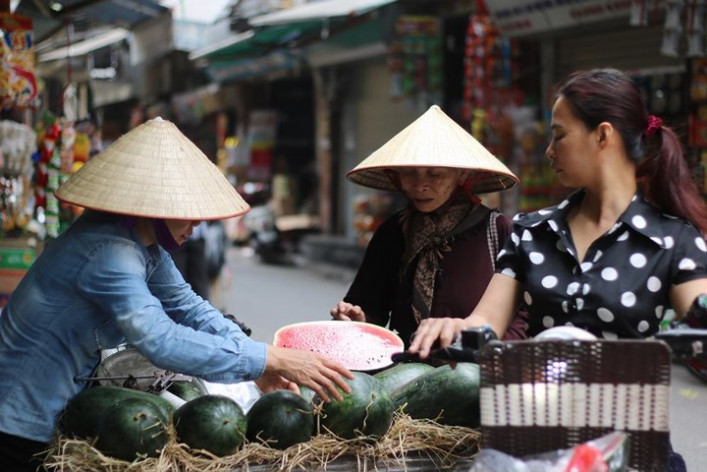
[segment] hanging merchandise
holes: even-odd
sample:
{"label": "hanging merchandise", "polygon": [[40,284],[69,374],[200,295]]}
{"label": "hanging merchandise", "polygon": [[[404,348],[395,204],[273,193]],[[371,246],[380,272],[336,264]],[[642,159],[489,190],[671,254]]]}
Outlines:
{"label": "hanging merchandise", "polygon": [[664,25],[663,38],[660,53],[666,56],[675,57],[679,57],[678,47],[682,31],[681,15],[683,4],[683,0],[669,0],[665,2],[666,16]]}
{"label": "hanging merchandise", "polygon": [[704,26],[705,0],[688,0],[686,7],[686,18],[687,54],[688,57],[697,57],[704,56]]}
{"label": "hanging merchandise", "polygon": [[36,135],[31,128],[23,124],[3,119],[0,123],[0,165],[1,169],[0,186],[0,207],[2,222],[2,237],[6,238],[25,231],[33,211],[34,199],[28,190],[33,172],[32,156],[36,150]]}
{"label": "hanging merchandise", "polygon": [[[464,64],[464,80],[462,114],[464,120],[470,122],[472,134],[492,152],[496,153],[503,144],[500,135],[504,133],[506,120],[504,109],[510,106],[518,106],[524,101],[523,93],[513,84],[517,75],[516,66],[517,46],[515,40],[503,37],[480,0],[477,7],[477,12],[470,16],[467,28]],[[499,155],[502,159],[511,157],[508,155]]]}
{"label": "hanging merchandise", "polygon": [[45,113],[39,120],[37,131],[38,146],[39,150],[35,173],[35,217],[38,223],[44,225],[44,238],[56,238],[65,230],[75,217],[77,209],[61,204],[53,194],[59,187],[77,168],[75,159],[75,150],[77,133],[73,122],[57,118]]}
{"label": "hanging merchandise", "polygon": [[391,78],[391,95],[393,99],[404,99],[412,101],[416,108],[424,109],[435,103],[440,103],[443,84],[442,44],[439,18],[432,16],[422,16],[402,15],[396,22],[396,36],[390,48],[388,59],[388,68]]}
{"label": "hanging merchandise", "polygon": [[269,180],[272,174],[273,159],[276,142],[276,135],[279,118],[277,111],[264,109],[262,110],[255,110],[250,113],[247,141],[247,145],[249,152],[249,161],[246,171],[246,178],[251,181],[257,181],[261,182]]}
{"label": "hanging merchandise", "polygon": [[33,40],[32,20],[24,16],[0,11],[0,31],[2,38],[0,42],[0,109],[6,109],[36,106],[37,88],[35,76],[35,58]]}

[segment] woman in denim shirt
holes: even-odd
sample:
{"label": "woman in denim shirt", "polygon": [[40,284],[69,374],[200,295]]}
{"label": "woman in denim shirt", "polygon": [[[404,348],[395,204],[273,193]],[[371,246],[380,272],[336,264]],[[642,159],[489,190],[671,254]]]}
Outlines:
{"label": "woman in denim shirt", "polygon": [[253,341],[235,324],[191,290],[168,254],[186,241],[194,228],[202,221],[237,216],[250,209],[218,169],[172,123],[157,118],[135,128],[91,160],[56,192],[58,199],[87,209],[58,239],[49,242],[12,295],[0,316],[0,462],[3,470],[35,470],[42,460],[31,456],[46,449],[53,436],[56,417],[69,400],[87,386],[81,378],[89,377],[100,362],[101,351],[128,342],[157,367],[226,384],[254,379],[262,391],[306,385],[325,397],[342,398],[335,386],[350,391],[343,377],[353,375],[340,365],[307,351],[279,348]]}

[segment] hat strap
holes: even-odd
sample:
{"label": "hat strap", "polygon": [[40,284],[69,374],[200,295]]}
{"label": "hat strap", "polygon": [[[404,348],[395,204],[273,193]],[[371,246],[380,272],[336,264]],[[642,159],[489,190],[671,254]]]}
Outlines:
{"label": "hat strap", "polygon": [[175,240],[170,231],[164,219],[152,219],[153,225],[158,242],[167,252],[172,253],[180,248],[180,244]]}

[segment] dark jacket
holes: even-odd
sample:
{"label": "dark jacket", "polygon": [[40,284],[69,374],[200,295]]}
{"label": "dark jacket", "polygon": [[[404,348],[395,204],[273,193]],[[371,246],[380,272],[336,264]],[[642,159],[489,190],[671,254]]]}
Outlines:
{"label": "dark jacket", "polygon": [[[361,306],[369,322],[390,328],[398,333],[407,346],[417,326],[411,309],[412,273],[401,279],[401,261],[405,245],[400,220],[400,213],[396,213],[378,228],[368,246],[361,265],[344,301]],[[480,299],[494,272],[487,240],[488,218],[456,237],[449,245],[451,250],[444,255],[435,285],[431,317],[449,317],[462,318],[469,315]],[[506,216],[496,213],[490,213],[497,216],[498,249],[502,248],[510,232],[511,222]]]}

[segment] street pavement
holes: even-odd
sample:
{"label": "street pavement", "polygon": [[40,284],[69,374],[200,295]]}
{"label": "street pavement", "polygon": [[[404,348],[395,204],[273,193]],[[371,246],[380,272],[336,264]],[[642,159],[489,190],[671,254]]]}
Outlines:
{"label": "street pavement", "polygon": [[[330,319],[329,309],[343,297],[354,275],[352,271],[324,265],[314,265],[308,263],[284,266],[262,264],[245,249],[233,247],[228,250],[227,264],[214,292],[214,304],[226,312],[231,313],[252,329],[252,338],[271,344],[275,332],[281,326],[298,322]],[[671,373],[670,418],[672,443],[675,450],[681,453],[685,459],[690,472],[707,471],[707,385],[688,372],[682,366],[674,365]]]}

